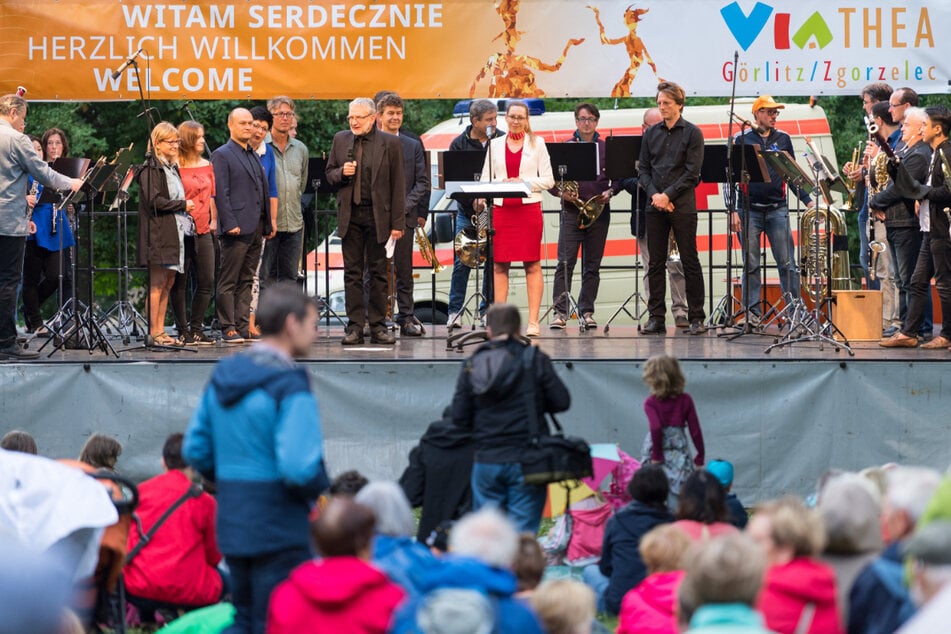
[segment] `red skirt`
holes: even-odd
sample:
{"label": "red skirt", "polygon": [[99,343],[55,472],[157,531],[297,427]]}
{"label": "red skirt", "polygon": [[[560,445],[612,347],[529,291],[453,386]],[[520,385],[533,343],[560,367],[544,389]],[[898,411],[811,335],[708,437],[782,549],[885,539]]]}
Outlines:
{"label": "red skirt", "polygon": [[503,205],[493,208],[493,223],[496,231],[494,239],[494,261],[504,263],[537,261],[541,259],[541,241],[543,229],[543,216],[540,201],[523,205],[520,199],[504,199]]}

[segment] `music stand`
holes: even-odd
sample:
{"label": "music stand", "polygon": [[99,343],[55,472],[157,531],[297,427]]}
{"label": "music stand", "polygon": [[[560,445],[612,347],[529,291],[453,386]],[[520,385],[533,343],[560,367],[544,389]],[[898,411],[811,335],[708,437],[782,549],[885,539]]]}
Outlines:
{"label": "music stand", "polygon": [[[642,207],[641,190],[637,183],[637,164],[643,136],[610,136],[605,140],[606,158],[606,176],[613,182],[617,181],[631,195],[634,220],[633,234],[635,244],[634,279],[634,290],[622,303],[604,325],[603,331],[607,336],[612,322],[623,312],[637,324],[646,311],[646,303],[639,290],[640,273],[643,269],[640,258],[641,254],[637,242],[637,231],[643,231],[644,211]],[[635,303],[633,315],[628,309],[627,305],[633,299]],[[642,302],[645,308],[639,307]]]}
{"label": "music stand", "polygon": [[[476,181],[470,182],[446,182],[446,193],[452,200],[473,200],[481,197],[486,200],[486,214],[487,218],[486,239],[486,266],[491,269],[493,265],[493,242],[494,228],[492,220],[492,216],[495,198],[525,198],[531,196],[531,189],[528,183],[522,181],[494,182],[483,183]],[[488,331],[481,329],[477,330],[473,328],[470,332],[447,336],[447,350],[455,347],[457,352],[462,352],[464,346],[470,344],[488,340]],[[488,293],[487,304],[491,305],[494,301],[494,288],[487,282]]]}
{"label": "music stand", "polygon": [[[774,348],[806,341],[818,342],[821,351],[825,343],[831,344],[836,352],[843,346],[851,356],[855,356],[846,336],[833,322],[831,316],[831,305],[834,301],[832,290],[832,253],[835,239],[831,233],[831,190],[836,187],[834,172],[828,170],[828,161],[813,148],[816,160],[811,162],[815,180],[808,175],[788,153],[780,151],[763,151],[764,157],[789,185],[793,184],[812,193],[819,190],[826,205],[824,225],[825,235],[820,233],[818,211],[812,223],[813,233],[812,247],[817,262],[822,253],[821,241],[826,242],[824,257],[826,298],[822,297],[822,276],[817,273],[812,280],[813,307],[811,311],[806,310],[800,298],[794,299],[789,330],[785,336],[765,349],[766,354]],[[823,306],[830,308],[827,315],[822,315]],[[843,340],[838,342],[834,337],[837,333]]]}
{"label": "music stand", "polygon": [[[105,353],[110,353],[119,358],[118,354],[108,341],[94,318],[93,312],[92,247],[92,212],[90,208],[90,228],[88,237],[90,269],[89,273],[90,303],[81,314],[74,309],[71,324],[62,333],[46,342],[40,349],[45,348],[51,341],[55,344],[47,357],[51,357],[57,351],[66,347],[69,341],[74,338],[76,342],[84,342],[90,355],[97,347]],[[101,192],[112,179],[116,171],[117,160],[122,151],[108,164],[105,157],[101,157],[83,176],[83,186],[78,190],[67,195],[54,209],[54,217],[63,208],[74,202],[88,200],[91,208],[97,194]],[[76,299],[76,279],[73,281],[73,299]]]}
{"label": "music stand", "polygon": [[[316,202],[313,217],[313,228],[315,243],[315,284],[314,295],[318,310],[324,312],[325,322],[329,334],[331,315],[341,326],[346,324],[332,308],[329,299],[330,267],[329,248],[329,232],[324,241],[324,295],[319,294],[316,282],[317,269],[319,268],[316,256],[316,241],[319,234],[319,220],[320,214],[316,213]],[[330,185],[325,177],[327,160],[325,155],[317,157],[309,157],[308,162],[308,180],[305,184],[304,196],[309,196],[315,201],[318,194],[335,194],[341,187]],[[306,293],[307,278],[306,257],[304,257],[304,281]]]}
{"label": "music stand", "polygon": [[[769,175],[762,160],[757,157],[756,146],[745,143],[745,129],[741,128],[739,136],[740,142],[732,141],[732,146],[724,145],[706,146],[700,180],[707,183],[722,183],[726,174],[728,181],[726,185],[728,194],[727,225],[727,279],[726,294],[720,299],[707,321],[707,327],[713,329],[723,327],[736,328],[736,321],[740,314],[746,313],[748,309],[748,284],[744,286],[738,306],[734,296],[732,255],[734,234],[729,218],[730,213],[737,210],[738,194],[740,187],[747,187],[749,183],[758,183],[769,182]],[[748,194],[743,196],[745,221],[743,229],[744,243],[749,231],[750,213]],[[749,276],[749,270],[745,246],[741,243],[741,253],[743,257],[741,275],[744,280]],[[729,333],[732,339],[752,332],[750,321],[747,317],[739,333]]]}
{"label": "music stand", "polygon": [[[459,203],[464,208],[466,202],[470,203],[467,209],[473,213],[470,219],[472,228],[465,236],[475,241],[475,248],[481,253],[488,248],[481,243],[487,243],[488,237],[479,239],[478,215],[471,208],[472,197],[453,198],[448,187],[452,183],[454,192],[460,183],[479,182],[486,156],[483,152],[464,150],[446,151],[439,154],[440,176],[446,188],[446,195]],[[474,292],[465,298],[460,309],[460,322],[467,313],[473,316],[470,324],[472,330],[476,328],[476,316],[484,312],[487,305],[491,303],[489,296],[494,299],[493,272],[488,263],[488,259],[483,255],[478,255],[477,260],[481,265],[474,267],[476,276]],[[473,301],[476,305],[475,310],[469,311],[468,307]]]}
{"label": "music stand", "polygon": [[[579,182],[596,180],[599,173],[598,147],[597,143],[564,142],[547,144],[551,163],[558,178],[558,190],[564,192],[566,180]],[[560,221],[558,259],[562,268],[564,291],[553,301],[538,321],[542,321],[552,312],[558,313],[557,306],[560,300],[564,299],[563,307],[565,311],[566,321],[570,320],[573,314],[578,321],[580,332],[585,332],[587,328],[576,300],[570,292],[571,275],[567,267],[568,252],[562,253],[561,231],[567,222],[567,211],[566,202],[563,196],[559,196],[560,204]]]}

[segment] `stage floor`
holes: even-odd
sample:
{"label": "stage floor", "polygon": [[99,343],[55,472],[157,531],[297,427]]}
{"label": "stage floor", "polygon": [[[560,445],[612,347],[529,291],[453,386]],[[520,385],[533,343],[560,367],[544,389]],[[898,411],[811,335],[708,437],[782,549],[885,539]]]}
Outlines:
{"label": "stage floor", "polygon": [[[832,360],[877,361],[881,360],[927,362],[951,361],[951,352],[946,350],[888,349],[880,347],[877,341],[849,341],[852,356],[843,345],[826,341],[802,341],[776,347],[767,352],[767,348],[783,338],[786,332],[771,326],[765,333],[749,333],[736,337],[737,329],[712,329],[702,335],[690,336],[684,331],[669,325],[666,335],[641,335],[634,325],[612,325],[606,334],[602,327],[581,332],[573,322],[566,330],[551,330],[543,326],[541,336],[531,340],[554,359],[564,361],[609,361],[642,360],[656,354],[667,353],[684,360],[783,361]],[[462,350],[447,347],[447,330],[445,326],[427,327],[427,335],[414,338],[398,338],[395,345],[366,344],[359,346],[342,346],[343,327],[320,325],[314,344],[303,362],[347,362],[402,361],[429,362],[458,360],[476,348],[470,344]],[[52,344],[46,347],[38,360],[29,362],[9,361],[4,363],[71,363],[138,362],[207,363],[242,349],[248,345],[220,344],[216,346],[189,347],[183,350],[147,348],[140,342],[125,344],[116,339],[109,339],[118,356],[100,350],[53,350]],[[36,350],[47,340],[34,339],[29,348]],[[471,332],[471,326],[467,326],[453,334]]]}

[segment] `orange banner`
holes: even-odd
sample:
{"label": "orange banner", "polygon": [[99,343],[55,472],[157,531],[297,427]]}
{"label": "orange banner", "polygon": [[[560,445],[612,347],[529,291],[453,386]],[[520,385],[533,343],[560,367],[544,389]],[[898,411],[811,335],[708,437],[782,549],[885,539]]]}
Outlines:
{"label": "orange banner", "polygon": [[951,0],[907,0],[901,7],[885,0],[803,0],[799,2],[716,0],[563,0],[249,0],[242,2],[195,0],[168,5],[156,0],[0,0],[4,53],[0,60],[0,93],[25,85],[30,99],[114,100],[138,98],[139,84],[154,99],[264,98],[280,94],[306,99],[351,98],[393,88],[405,98],[653,96],[659,77],[680,82],[690,95],[729,95],[736,79],[741,94],[857,94],[864,85],[878,80],[911,87],[921,92],[947,92],[948,44],[937,36],[951,28]]}

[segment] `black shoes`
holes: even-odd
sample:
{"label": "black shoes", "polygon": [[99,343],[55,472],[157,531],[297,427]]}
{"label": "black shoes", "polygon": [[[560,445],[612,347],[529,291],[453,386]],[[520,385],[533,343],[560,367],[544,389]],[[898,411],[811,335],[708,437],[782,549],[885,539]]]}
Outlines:
{"label": "black shoes", "polygon": [[345,336],[341,341],[341,344],[345,346],[350,345],[362,345],[364,342],[364,336],[361,327],[353,327],[348,330]]}
{"label": "black shoes", "polygon": [[687,334],[692,335],[698,335],[702,334],[706,332],[706,328],[701,320],[692,320],[687,331]]}
{"label": "black shoes", "polygon": [[641,334],[666,334],[666,327],[663,321],[657,319],[651,318],[645,325],[641,327]]}
{"label": "black shoes", "polygon": [[414,320],[408,319],[402,322],[400,326],[400,331],[401,337],[421,337],[425,332],[423,326]]}

